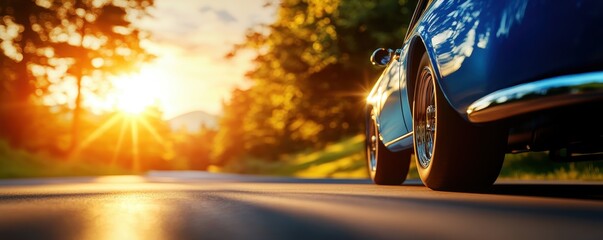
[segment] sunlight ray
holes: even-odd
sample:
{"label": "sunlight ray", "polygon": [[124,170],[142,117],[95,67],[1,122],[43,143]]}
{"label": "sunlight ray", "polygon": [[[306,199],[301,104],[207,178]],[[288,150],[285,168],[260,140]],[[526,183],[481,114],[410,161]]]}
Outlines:
{"label": "sunlight ray", "polygon": [[132,146],[133,166],[133,171],[137,173],[140,171],[139,147],[138,134],[138,125],[135,119],[131,117],[130,122],[131,126],[132,142]]}
{"label": "sunlight ray", "polygon": [[118,121],[121,116],[120,114],[112,116],[109,120],[108,120],[103,123],[100,127],[90,134],[87,138],[83,140],[81,144],[76,148],[75,153],[77,153],[86,147],[95,140],[103,134],[108,130]]}
{"label": "sunlight ray", "polygon": [[138,118],[138,122],[141,123],[144,128],[149,131],[155,140],[162,145],[165,145],[165,141],[163,139],[158,133],[155,128],[151,126],[149,122],[144,118]]}
{"label": "sunlight ray", "polygon": [[121,128],[120,129],[120,133],[118,139],[117,144],[115,148],[113,157],[111,162],[111,166],[114,166],[116,163],[119,153],[121,149],[125,135],[128,122],[124,119],[122,122]]}
{"label": "sunlight ray", "polygon": [[367,96],[368,92],[369,91],[353,91],[355,92],[349,91],[336,91],[332,92],[333,95],[339,97],[355,97],[364,98]]}

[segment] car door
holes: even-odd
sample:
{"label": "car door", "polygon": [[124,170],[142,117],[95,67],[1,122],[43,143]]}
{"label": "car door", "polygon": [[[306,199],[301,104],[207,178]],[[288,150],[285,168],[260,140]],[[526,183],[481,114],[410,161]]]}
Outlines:
{"label": "car door", "polygon": [[400,86],[399,80],[401,67],[400,61],[393,59],[382,77],[384,87],[381,92],[380,101],[381,110],[379,116],[379,125],[382,142],[386,144],[386,146],[391,142],[395,140],[399,137],[408,132],[404,119],[401,105]]}
{"label": "car door", "polygon": [[[412,103],[408,101],[408,93],[406,73],[408,66],[407,61],[407,57],[409,49],[408,40],[411,31],[418,20],[422,15],[426,7],[431,1],[427,0],[419,0],[409,26],[409,30],[406,35],[406,40],[401,49],[397,50],[396,55],[388,67],[383,80],[389,80],[381,92],[382,94],[380,100],[381,111],[379,120],[381,137],[384,144],[389,147],[393,142],[397,142],[403,138],[407,137],[412,130],[412,113],[410,107]],[[412,147],[412,141],[404,141],[403,145],[392,147],[395,148],[405,148]]]}

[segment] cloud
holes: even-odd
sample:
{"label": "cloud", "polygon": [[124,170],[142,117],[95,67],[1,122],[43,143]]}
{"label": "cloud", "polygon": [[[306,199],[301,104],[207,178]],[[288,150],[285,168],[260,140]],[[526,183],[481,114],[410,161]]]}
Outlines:
{"label": "cloud", "polygon": [[155,0],[155,7],[151,9],[152,17],[145,18],[137,22],[140,27],[151,32],[152,36],[145,46],[149,51],[158,56],[148,68],[155,69],[161,77],[161,85],[166,95],[161,99],[164,116],[168,118],[190,111],[201,109],[208,112],[219,114],[222,110],[222,100],[229,98],[231,90],[238,85],[244,87],[250,84],[244,77],[246,71],[252,68],[253,54],[242,52],[235,58],[227,61],[223,58],[226,53],[231,50],[232,45],[244,41],[245,30],[257,24],[269,23],[276,17],[274,8],[265,8],[261,6],[266,0],[216,0]]}
{"label": "cloud", "polygon": [[206,5],[207,6],[203,6],[200,10],[201,13],[212,13],[216,15],[221,22],[228,23],[237,22],[238,20],[231,14],[227,11],[223,9],[215,9],[211,7]]}
{"label": "cloud", "polygon": [[224,10],[220,10],[215,12],[220,19],[225,22],[237,22],[237,19],[228,12]]}

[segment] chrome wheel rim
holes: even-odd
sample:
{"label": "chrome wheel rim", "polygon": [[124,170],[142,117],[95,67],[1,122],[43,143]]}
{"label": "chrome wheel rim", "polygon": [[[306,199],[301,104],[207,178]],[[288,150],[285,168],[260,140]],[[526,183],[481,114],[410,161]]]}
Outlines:
{"label": "chrome wheel rim", "polygon": [[429,68],[425,68],[421,73],[419,80],[415,105],[414,138],[415,136],[416,152],[418,161],[423,168],[428,168],[432,160],[434,141],[434,137],[436,129],[436,113],[435,90],[433,82],[433,76]]}
{"label": "chrome wheel rim", "polygon": [[376,125],[374,121],[374,117],[372,116],[369,124],[367,138],[367,145],[366,143],[367,148],[369,167],[371,172],[375,172],[376,171],[377,161],[377,149],[378,139]]}

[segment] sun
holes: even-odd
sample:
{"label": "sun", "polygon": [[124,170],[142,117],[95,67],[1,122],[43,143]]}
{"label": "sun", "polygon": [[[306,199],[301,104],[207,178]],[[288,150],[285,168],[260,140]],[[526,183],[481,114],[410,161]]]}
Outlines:
{"label": "sun", "polygon": [[114,96],[115,100],[115,107],[122,112],[129,115],[140,115],[151,106],[158,103],[160,96],[160,91],[157,76],[150,71],[144,71],[144,68],[140,73],[121,76],[113,80],[115,88]]}
{"label": "sun", "polygon": [[112,88],[101,98],[89,102],[91,111],[110,111],[110,117],[81,141],[75,150],[75,155],[79,154],[81,150],[86,148],[100,137],[106,134],[117,133],[108,131],[119,127],[119,132],[116,136],[113,157],[111,161],[111,166],[115,165],[122,151],[127,151],[123,148],[130,140],[131,150],[132,169],[137,173],[141,169],[140,140],[142,136],[141,131],[148,132],[155,141],[167,149],[167,144],[161,135],[150,121],[156,117],[162,117],[157,112],[147,111],[151,107],[160,107],[160,103],[162,103],[171,96],[169,90],[169,73],[159,68],[147,65],[141,68],[139,72],[110,77],[106,81],[110,81]]}
{"label": "sun", "polygon": [[139,89],[141,86],[128,86],[118,93],[116,107],[121,111],[127,114],[134,115],[138,115],[145,111],[148,106],[152,105],[152,98],[146,94],[145,94],[144,90]]}

